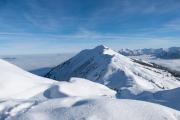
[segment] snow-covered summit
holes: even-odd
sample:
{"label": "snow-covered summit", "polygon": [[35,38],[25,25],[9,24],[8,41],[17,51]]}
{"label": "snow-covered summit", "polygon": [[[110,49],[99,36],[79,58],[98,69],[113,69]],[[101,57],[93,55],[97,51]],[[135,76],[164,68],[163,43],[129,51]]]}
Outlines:
{"label": "snow-covered summit", "polygon": [[157,91],[165,89],[171,89],[180,86],[180,82],[174,77],[169,73],[159,69],[157,69],[143,65],[139,64],[128,58],[116,52],[109,48],[102,45],[99,46],[93,49],[84,50],[72,58],[62,64],[61,64],[50,71],[50,72],[45,76],[56,80],[63,81],[67,81],[72,77],[79,77],[88,79],[105,85],[112,89],[114,89],[120,92],[122,96],[132,95],[136,95],[141,93],[144,91]]}
{"label": "snow-covered summit", "polygon": [[100,45],[96,47],[93,49],[100,50],[108,49],[108,47],[104,45]]}

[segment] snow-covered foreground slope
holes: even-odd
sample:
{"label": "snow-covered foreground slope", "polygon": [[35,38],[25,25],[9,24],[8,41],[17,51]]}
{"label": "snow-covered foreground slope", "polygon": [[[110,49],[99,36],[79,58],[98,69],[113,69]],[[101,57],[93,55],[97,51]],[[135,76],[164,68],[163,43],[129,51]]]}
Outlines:
{"label": "snow-covered foreground slope", "polygon": [[142,93],[146,91],[151,92],[156,92],[158,91],[171,89],[175,88],[180,87],[180,81],[179,81],[169,73],[163,70],[157,69],[139,64],[128,58],[116,52],[111,49],[104,46],[99,46],[97,47],[89,50],[85,50],[81,52],[74,57],[72,58],[60,65],[51,70],[51,71],[45,76],[56,80],[63,81],[67,81],[72,77],[80,77],[88,79],[92,81],[100,83],[105,85],[112,89],[117,90],[119,94],[118,96],[122,98],[131,98]]}
{"label": "snow-covered foreground slope", "polygon": [[40,104],[34,107],[24,114],[16,115],[7,119],[8,120],[133,120],[179,120],[180,118],[180,112],[169,108],[154,104],[140,101],[130,100],[120,100],[107,98],[85,99],[81,100],[77,98],[66,98],[64,99],[54,99]]}
{"label": "snow-covered foreground slope", "polygon": [[34,75],[23,70],[17,67],[2,60],[0,60],[0,74],[1,72],[0,81],[0,99],[26,99],[42,94],[46,97],[52,97],[57,95],[72,96],[83,96],[102,95],[112,95],[116,93],[100,84],[94,83],[88,80],[78,78],[74,78],[70,79],[70,82],[59,82],[45,78]]}
{"label": "snow-covered foreground slope", "polygon": [[[0,60],[0,74],[1,72],[0,81],[0,116],[0,120],[72,120],[70,119],[81,120],[83,119],[88,120],[132,120],[132,118],[135,120],[166,120],[164,119],[173,120],[180,120],[180,112],[176,110],[166,107],[152,103],[134,100],[120,100],[115,98],[116,92],[100,84],[92,82],[88,80],[79,78],[72,78],[67,82],[59,82],[49,79],[37,76],[27,72],[17,67],[2,60]],[[162,95],[165,96],[165,94]]]}
{"label": "snow-covered foreground slope", "polygon": [[[26,72],[23,70],[17,67],[2,60],[0,60],[0,74],[1,72],[0,79],[0,98],[6,99],[19,97],[26,98],[32,97],[34,95],[45,90],[46,89],[54,82],[37,76],[36,76],[30,73]],[[23,95],[20,95],[21,94]]]}

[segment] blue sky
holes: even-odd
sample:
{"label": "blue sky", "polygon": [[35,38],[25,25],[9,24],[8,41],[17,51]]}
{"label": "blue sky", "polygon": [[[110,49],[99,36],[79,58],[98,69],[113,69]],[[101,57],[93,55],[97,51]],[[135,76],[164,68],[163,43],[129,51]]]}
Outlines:
{"label": "blue sky", "polygon": [[117,50],[121,48],[130,48],[134,49],[139,48],[156,48],[163,47],[165,48],[173,46],[180,46],[180,0],[0,0],[0,54],[24,54],[53,53],[76,52],[86,48],[90,48],[100,44],[103,44]]}

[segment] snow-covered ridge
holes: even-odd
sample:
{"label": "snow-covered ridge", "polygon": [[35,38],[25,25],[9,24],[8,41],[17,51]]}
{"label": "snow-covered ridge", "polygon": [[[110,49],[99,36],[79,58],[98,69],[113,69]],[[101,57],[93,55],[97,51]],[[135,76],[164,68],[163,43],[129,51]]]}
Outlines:
{"label": "snow-covered ridge", "polygon": [[[79,78],[72,78],[66,82],[67,81],[60,82],[45,78],[34,75],[23,70],[13,65],[2,60],[0,60],[0,74],[1,72],[0,81],[0,120],[57,120],[61,119],[62,120],[73,119],[80,120],[84,119],[89,120],[125,120],[123,119],[130,120],[133,118],[135,120],[164,120],[165,118],[169,120],[180,120],[180,112],[178,111],[179,107],[175,110],[161,105],[141,101],[133,100],[126,100],[128,99],[120,100],[115,98],[116,92],[110,89],[105,86],[85,79]],[[161,92],[153,94],[161,98],[161,96],[166,100],[174,99],[174,105],[179,100],[175,98],[179,92],[179,88],[172,91],[170,90],[166,92]],[[97,54],[104,56],[108,57],[107,62],[113,64],[114,57],[116,54],[111,49],[103,47],[103,51],[99,46],[98,48],[101,52]],[[125,62],[131,60],[121,55],[119,57]],[[101,63],[105,59],[98,59]],[[169,102],[167,106],[170,104]]]}
{"label": "snow-covered ridge", "polygon": [[150,49],[152,48],[148,49],[138,49],[134,50],[128,49],[123,49],[119,50],[119,53],[126,56],[134,56],[145,55],[149,55],[157,58],[168,59],[175,59],[180,58],[180,47],[170,47],[172,48],[165,49],[161,48],[157,49]]}
{"label": "snow-covered ridge", "polygon": [[159,69],[157,69],[139,64],[134,62],[131,59],[124,56],[118,53],[107,47],[101,45],[93,49],[85,50],[81,52],[72,58],[60,65],[51,70],[51,71],[45,76],[56,80],[63,81],[67,81],[72,77],[79,77],[88,79],[105,85],[112,89],[114,89],[120,92],[121,96],[126,97],[136,95],[141,93],[144,91],[151,91],[153,92],[166,89],[172,89],[180,86],[180,81],[179,81],[174,77],[171,74]]}
{"label": "snow-covered ridge", "polygon": [[50,97],[69,96],[85,96],[83,97],[90,96],[97,96],[95,95],[102,96],[114,96],[115,92],[102,85],[95,83],[91,82],[91,81],[79,78],[72,78],[71,77],[70,82],[59,82],[49,79],[42,77],[37,76],[27,72],[9,63],[2,60],[0,60],[0,74],[1,72],[0,81],[0,99],[28,99],[36,96],[36,97],[41,94],[45,97]]}

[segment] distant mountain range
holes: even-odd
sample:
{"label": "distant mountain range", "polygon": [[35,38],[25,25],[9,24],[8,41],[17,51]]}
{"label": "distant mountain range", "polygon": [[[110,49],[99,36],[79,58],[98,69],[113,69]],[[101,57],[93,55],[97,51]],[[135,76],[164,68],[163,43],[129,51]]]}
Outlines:
{"label": "distant mountain range", "polygon": [[153,48],[148,49],[144,48],[146,49],[138,49],[134,50],[128,49],[123,49],[119,50],[119,53],[126,56],[136,56],[145,55],[149,55],[157,58],[168,59],[175,59],[180,58],[180,47],[171,47],[167,49],[160,48],[158,49],[151,49]]}

